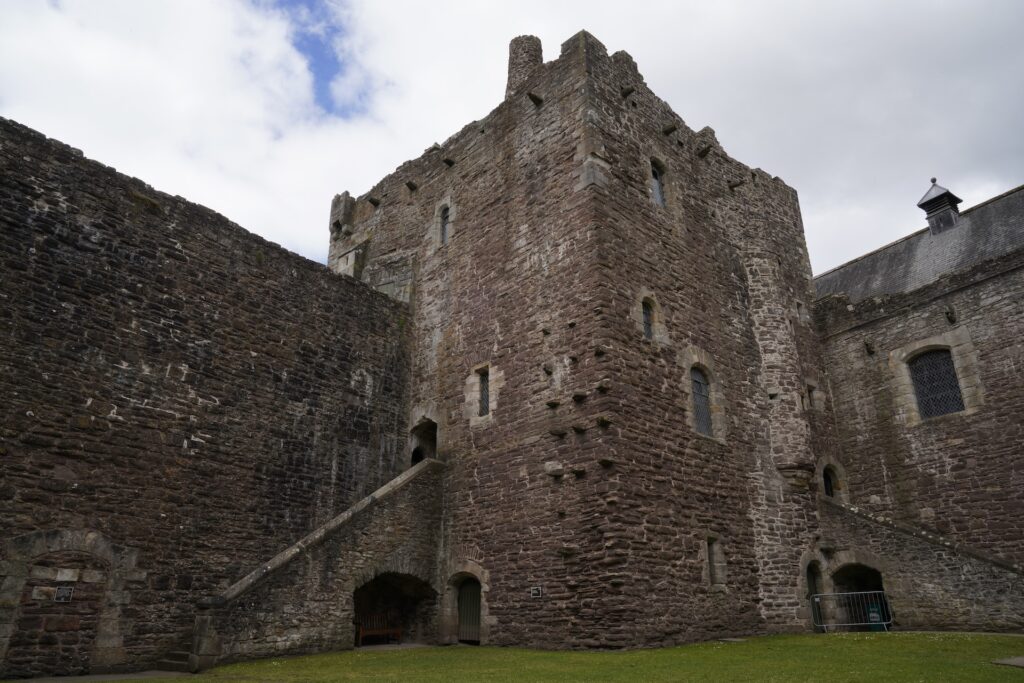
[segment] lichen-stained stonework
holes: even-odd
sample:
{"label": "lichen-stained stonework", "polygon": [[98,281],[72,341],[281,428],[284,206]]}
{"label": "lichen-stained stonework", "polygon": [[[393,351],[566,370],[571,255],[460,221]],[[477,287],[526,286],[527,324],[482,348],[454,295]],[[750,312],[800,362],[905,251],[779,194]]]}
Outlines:
{"label": "lichen-stained stonework", "polygon": [[[0,427],[0,674],[15,676],[176,666],[193,670],[230,660],[353,646],[368,623],[400,630],[410,639],[559,648],[656,646],[724,636],[811,629],[810,590],[844,589],[843,571],[861,565],[880,573],[898,627],[1020,629],[1023,499],[1020,269],[1024,220],[1016,195],[948,222],[936,243],[909,242],[817,280],[826,296],[815,298],[796,193],[780,179],[731,159],[709,127],[695,132],[646,86],[632,58],[581,31],[544,64],[539,39],[524,35],[511,41],[506,101],[358,196],[343,191],[331,201],[328,268],[291,255],[200,207],[158,192],[12,122],[0,121],[0,257],[4,269],[0,377],[5,396]],[[919,414],[907,362],[933,347],[950,350],[965,410],[933,419]],[[856,298],[876,284],[857,282],[911,254],[956,255],[904,270],[891,294]],[[956,231],[998,217],[983,249]],[[957,266],[931,282],[937,261]]]}

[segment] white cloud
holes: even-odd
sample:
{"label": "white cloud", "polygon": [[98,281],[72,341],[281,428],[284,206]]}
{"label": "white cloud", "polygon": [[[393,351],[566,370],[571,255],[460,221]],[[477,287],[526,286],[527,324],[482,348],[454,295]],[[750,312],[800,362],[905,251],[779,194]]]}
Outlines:
{"label": "white cloud", "polygon": [[560,43],[584,27],[614,50],[630,51],[650,84],[693,128],[711,125],[731,155],[781,176],[800,192],[813,264],[821,271],[924,225],[915,204],[933,174],[971,204],[1024,181],[1024,138],[1016,131],[1024,117],[1024,96],[1015,85],[1024,69],[1024,46],[1014,33],[1024,20],[1024,4],[1008,0],[954,3],[870,1],[826,4],[796,0],[765,2],[516,2],[360,0],[328,5],[344,32],[334,37],[344,66],[331,91],[341,107],[367,106],[357,117],[327,116],[314,103],[312,74],[293,41],[298,30],[326,31],[320,15],[277,9],[266,1],[82,0],[53,3],[7,0],[0,4],[0,112],[158,187],[216,209],[246,227],[315,259],[324,260],[327,241],[326,217],[332,195],[344,189],[360,194],[396,166],[490,111],[503,98],[507,42],[525,32],[542,37],[546,59],[557,58]]}

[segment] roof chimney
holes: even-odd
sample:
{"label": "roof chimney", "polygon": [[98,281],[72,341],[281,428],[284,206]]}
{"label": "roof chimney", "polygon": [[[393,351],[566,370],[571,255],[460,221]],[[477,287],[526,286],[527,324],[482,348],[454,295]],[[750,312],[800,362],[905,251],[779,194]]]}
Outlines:
{"label": "roof chimney", "polygon": [[929,229],[932,234],[937,234],[954,226],[959,216],[957,205],[963,201],[947,189],[937,184],[934,176],[931,180],[932,186],[916,205],[926,212]]}
{"label": "roof chimney", "polygon": [[542,46],[540,39],[534,36],[525,35],[514,38],[509,44],[508,78],[506,92],[506,100],[532,75],[534,69],[543,63]]}

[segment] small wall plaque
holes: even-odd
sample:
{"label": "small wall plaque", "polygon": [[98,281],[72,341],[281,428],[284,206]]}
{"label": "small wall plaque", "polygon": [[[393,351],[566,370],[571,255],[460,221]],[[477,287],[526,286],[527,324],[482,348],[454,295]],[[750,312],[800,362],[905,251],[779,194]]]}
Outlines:
{"label": "small wall plaque", "polygon": [[541,598],[543,595],[543,590],[541,586],[534,586],[530,588],[530,598]]}
{"label": "small wall plaque", "polygon": [[74,588],[73,586],[58,586],[54,594],[54,602],[65,603],[71,602]]}

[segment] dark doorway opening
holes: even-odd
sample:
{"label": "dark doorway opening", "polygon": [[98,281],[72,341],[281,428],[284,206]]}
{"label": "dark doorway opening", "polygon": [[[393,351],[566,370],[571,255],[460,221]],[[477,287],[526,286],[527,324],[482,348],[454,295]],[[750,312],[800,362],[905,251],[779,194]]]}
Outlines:
{"label": "dark doorway opening", "polygon": [[466,578],[458,587],[458,638],[459,642],[476,645],[480,645],[481,603],[481,584],[474,578]]}
{"label": "dark doorway opening", "polygon": [[427,582],[411,575],[385,572],[354,591],[353,595],[356,631],[356,646],[394,642],[419,642],[426,638],[436,612],[436,593]]}
{"label": "dark doorway opening", "polygon": [[851,592],[884,591],[882,576],[879,571],[862,564],[850,564],[842,567],[832,574],[836,592]]}
{"label": "dark doorway opening", "polygon": [[848,595],[838,610],[837,623],[850,623],[863,622],[858,625],[851,626],[846,630],[863,631],[888,630],[883,624],[892,623],[891,610],[884,592],[884,586],[881,573],[874,568],[861,564],[850,564],[842,567],[832,574],[834,592]]}
{"label": "dark doorway opening", "polygon": [[411,465],[414,465],[426,459],[431,459],[436,457],[437,440],[437,424],[433,421],[428,419],[424,419],[412,429],[411,434],[412,451],[411,456]]}

